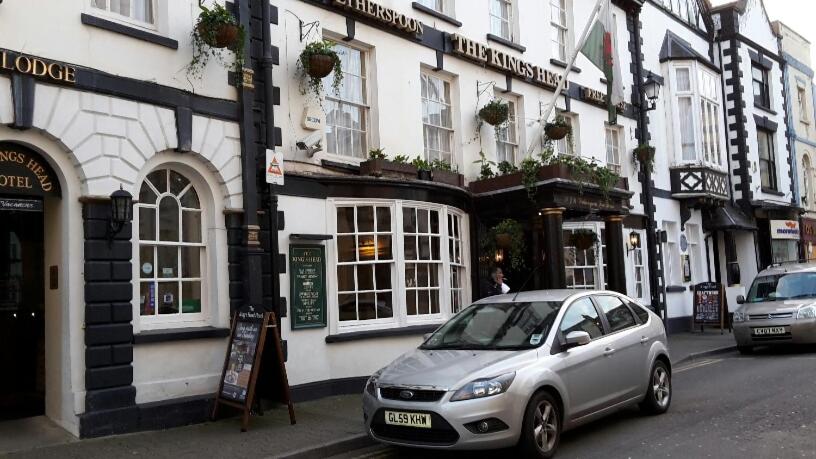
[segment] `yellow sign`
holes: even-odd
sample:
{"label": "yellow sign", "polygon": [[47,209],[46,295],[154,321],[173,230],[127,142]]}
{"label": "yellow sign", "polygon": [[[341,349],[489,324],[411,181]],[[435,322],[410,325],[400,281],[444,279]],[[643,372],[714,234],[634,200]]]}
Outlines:
{"label": "yellow sign", "polygon": [[49,167],[42,163],[40,158],[18,148],[6,145],[0,145],[0,192],[11,192],[17,194],[28,194],[41,195],[55,192],[57,186]]}
{"label": "yellow sign", "polygon": [[0,50],[0,69],[8,72],[32,75],[42,79],[66,83],[76,83],[76,68],[71,66],[38,58],[15,53],[11,51]]}

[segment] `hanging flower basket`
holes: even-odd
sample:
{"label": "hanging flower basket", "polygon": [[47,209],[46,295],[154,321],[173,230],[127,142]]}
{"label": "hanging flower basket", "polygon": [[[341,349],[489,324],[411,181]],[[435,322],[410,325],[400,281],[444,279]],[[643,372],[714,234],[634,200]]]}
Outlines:
{"label": "hanging flower basket", "polygon": [[[221,5],[216,4],[211,8],[207,8],[199,1],[200,12],[195,26],[192,32],[193,57],[187,67],[187,72],[195,78],[200,78],[210,58],[214,57],[221,63],[234,71],[240,71],[243,67],[243,58],[246,35],[244,30],[237,21],[234,15]],[[228,52],[234,55],[233,65],[228,65],[225,55]]]}
{"label": "hanging flower basket", "polygon": [[578,250],[585,250],[589,249],[599,242],[596,233],[590,230],[578,230],[573,232],[570,236],[569,241],[569,245],[573,246]]}
{"label": "hanging flower basket", "polygon": [[495,238],[497,247],[504,249],[509,249],[512,244],[512,235],[509,233],[496,233]]}
{"label": "hanging flower basket", "polygon": [[334,59],[332,56],[321,54],[313,54],[308,57],[309,60],[308,71],[309,76],[315,78],[323,78],[329,75],[332,71],[334,67]]}
{"label": "hanging flower basket", "polygon": [[302,95],[311,92],[317,97],[320,98],[323,92],[323,79],[330,74],[334,74],[331,84],[332,89],[337,92],[342,82],[342,72],[340,59],[334,48],[334,43],[324,40],[310,43],[306,46],[299,56],[297,63],[298,69],[302,77],[300,88]]}
{"label": "hanging flower basket", "polygon": [[506,122],[509,116],[509,107],[507,103],[497,99],[494,99],[479,110],[479,117],[487,123],[493,126],[497,126]]}
{"label": "hanging flower basket", "polygon": [[645,164],[649,164],[653,161],[655,152],[655,148],[651,146],[647,145],[641,145],[634,149],[635,156],[639,162]]}
{"label": "hanging flower basket", "polygon": [[228,23],[224,23],[208,24],[201,21],[196,28],[198,33],[201,37],[202,41],[213,48],[232,48],[237,43],[241,29],[236,24]]}
{"label": "hanging flower basket", "polygon": [[545,125],[544,130],[547,137],[552,140],[558,140],[562,139],[568,135],[571,131],[571,126],[569,125],[564,117],[559,115],[557,116],[553,122],[547,123]]}

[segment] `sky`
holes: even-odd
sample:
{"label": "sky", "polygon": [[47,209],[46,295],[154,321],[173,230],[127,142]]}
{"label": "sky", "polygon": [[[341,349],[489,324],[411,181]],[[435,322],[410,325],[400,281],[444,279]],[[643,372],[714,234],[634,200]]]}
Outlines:
{"label": "sky", "polygon": [[[811,42],[811,68],[816,64],[816,24],[814,24],[814,18],[816,18],[816,0],[764,0],[765,7],[771,22],[778,20],[786,25]],[[712,5],[716,6],[721,4],[728,3],[733,0],[711,0]],[[753,0],[757,7],[759,3],[758,0]]]}

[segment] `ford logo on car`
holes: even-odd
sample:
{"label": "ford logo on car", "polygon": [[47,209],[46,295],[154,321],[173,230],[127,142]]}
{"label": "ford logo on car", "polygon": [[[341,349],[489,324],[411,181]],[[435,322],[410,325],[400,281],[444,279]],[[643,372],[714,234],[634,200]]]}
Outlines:
{"label": "ford logo on car", "polygon": [[399,395],[401,399],[412,399],[414,396],[415,395],[413,391],[407,390],[402,390]]}

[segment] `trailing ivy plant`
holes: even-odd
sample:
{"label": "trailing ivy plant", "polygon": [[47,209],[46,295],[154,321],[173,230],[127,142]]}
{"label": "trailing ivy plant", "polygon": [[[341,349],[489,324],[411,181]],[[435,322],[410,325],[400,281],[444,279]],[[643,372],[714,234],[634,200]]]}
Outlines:
{"label": "trailing ivy plant", "polygon": [[[234,16],[221,5],[216,3],[212,8],[208,8],[199,1],[200,13],[195,26],[191,32],[193,49],[193,58],[187,66],[187,74],[196,79],[200,79],[210,58],[214,58],[227,68],[240,73],[243,67],[244,50],[246,36],[244,28],[239,24]],[[226,47],[218,45],[222,38],[219,33],[224,26],[231,26],[237,28],[237,34],[233,43],[229,43]],[[231,51],[234,56],[232,65],[228,64],[224,54],[225,49]]]}
{"label": "trailing ivy plant", "polygon": [[313,55],[319,55],[328,56],[333,62],[333,67],[332,71],[333,77],[331,86],[334,92],[339,92],[343,77],[340,58],[334,49],[334,43],[327,40],[308,43],[298,58],[297,64],[297,68],[301,78],[300,85],[300,92],[304,95],[310,92],[317,98],[320,98],[323,93],[323,78],[319,78],[310,76],[310,60]]}
{"label": "trailing ivy plant", "polygon": [[371,149],[369,152],[369,159],[383,159],[383,160],[387,159],[387,156],[384,152],[384,148],[379,148],[375,149]]}
{"label": "trailing ivy plant", "polygon": [[531,201],[535,202],[536,192],[536,184],[538,180],[538,172],[542,165],[538,160],[532,157],[527,157],[522,160],[520,168],[522,173],[522,183],[527,193],[528,197]]}

